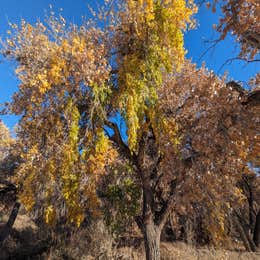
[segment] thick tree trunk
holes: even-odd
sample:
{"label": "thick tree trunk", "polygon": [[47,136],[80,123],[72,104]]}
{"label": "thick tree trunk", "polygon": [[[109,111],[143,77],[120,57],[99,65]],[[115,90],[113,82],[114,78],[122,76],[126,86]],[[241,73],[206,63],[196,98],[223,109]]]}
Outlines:
{"label": "thick tree trunk", "polygon": [[160,237],[161,233],[157,226],[153,223],[149,223],[144,225],[144,237],[145,245],[146,259],[149,260],[160,260]]}
{"label": "thick tree trunk", "polygon": [[143,179],[143,207],[142,226],[142,230],[144,237],[146,260],[160,260],[160,237],[162,228],[159,227],[155,222],[155,215],[154,208],[153,193],[151,187],[151,182],[149,178],[146,177],[150,174],[143,174],[144,178]]}
{"label": "thick tree trunk", "polygon": [[253,239],[255,244],[257,248],[257,251],[260,251],[260,210],[259,210],[257,215],[256,218],[254,232]]}
{"label": "thick tree trunk", "polygon": [[1,228],[0,233],[0,246],[9,235],[12,229],[12,227],[18,214],[20,206],[20,203],[18,202],[16,202],[10,215],[7,223]]}

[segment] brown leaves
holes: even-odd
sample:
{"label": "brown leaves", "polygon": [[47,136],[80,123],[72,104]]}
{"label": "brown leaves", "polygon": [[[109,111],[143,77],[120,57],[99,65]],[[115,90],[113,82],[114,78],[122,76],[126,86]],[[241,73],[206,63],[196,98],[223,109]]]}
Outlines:
{"label": "brown leaves", "polygon": [[172,78],[167,76],[161,89],[160,96],[160,109],[169,117],[173,117],[179,127],[178,134],[181,138],[181,144],[179,145],[180,153],[171,151],[162,162],[161,166],[164,170],[168,169],[169,179],[175,177],[179,184],[176,188],[176,206],[180,200],[189,208],[193,202],[205,201],[203,203],[211,203],[219,201],[226,201],[235,202],[237,194],[234,190],[236,182],[245,170],[247,163],[252,157],[250,153],[252,154],[255,141],[254,136],[257,135],[257,128],[255,124],[257,116],[257,111],[248,109],[243,106],[239,99],[239,95],[233,90],[228,88],[225,83],[225,79],[219,79],[211,72],[205,68],[197,69],[193,64],[186,62],[185,67],[179,76]]}
{"label": "brown leaves", "polygon": [[[258,0],[239,0],[241,1],[233,0],[226,0],[228,1],[223,1],[222,10],[224,17],[219,20],[219,24],[216,30],[221,33],[220,39],[224,39],[229,32],[234,35],[241,46],[241,51],[239,55],[240,58],[244,58],[248,60],[252,60],[259,54],[260,44],[260,15],[259,17],[260,9],[260,5]],[[215,3],[219,1],[216,0]]]}

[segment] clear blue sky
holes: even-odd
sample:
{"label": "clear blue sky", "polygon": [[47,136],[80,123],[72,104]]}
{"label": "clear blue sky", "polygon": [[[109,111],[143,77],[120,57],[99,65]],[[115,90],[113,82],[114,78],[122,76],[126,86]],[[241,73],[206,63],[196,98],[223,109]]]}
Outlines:
{"label": "clear blue sky", "polygon": [[[212,29],[212,25],[218,21],[219,14],[214,14],[209,10],[204,7],[199,10],[198,16],[196,16],[198,23],[198,29],[188,32],[185,36],[185,45],[188,52],[187,57],[190,58],[200,66],[202,61],[206,61],[206,66],[210,69],[221,75],[225,70],[229,72],[229,77],[241,81],[246,81],[258,71],[260,70],[260,63],[252,63],[245,66],[245,63],[237,61],[225,67],[220,71],[219,70],[222,64],[228,59],[236,56],[239,50],[234,47],[234,41],[231,37],[217,45],[213,51],[209,51],[203,58],[202,60],[199,60],[200,56],[209,45],[205,44],[205,40],[212,40],[217,38],[218,34]],[[1,1],[0,12],[0,37],[5,38],[8,27],[8,22],[17,23],[23,18],[27,21],[33,24],[39,19],[43,19],[51,4],[55,10],[63,9],[62,13],[66,20],[73,23],[80,24],[83,15],[87,17],[90,15],[87,8],[87,5],[96,6],[97,2],[101,3],[101,0],[98,1],[92,0],[9,0]],[[14,74],[14,64],[6,61],[1,57],[0,70],[0,103],[10,101],[12,95],[16,90],[19,83]],[[8,127],[12,128],[17,123],[18,118],[14,116],[0,116],[0,117]]]}

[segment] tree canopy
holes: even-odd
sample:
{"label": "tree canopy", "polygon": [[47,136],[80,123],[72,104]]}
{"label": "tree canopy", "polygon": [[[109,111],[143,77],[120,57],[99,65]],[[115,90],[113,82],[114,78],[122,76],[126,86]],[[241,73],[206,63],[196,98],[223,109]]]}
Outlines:
{"label": "tree canopy", "polygon": [[[80,26],[68,25],[63,17],[51,16],[45,23],[39,22],[32,25],[23,20],[19,26],[13,24],[10,38],[6,42],[4,54],[16,60],[16,73],[20,83],[9,107],[11,112],[21,116],[17,133],[21,161],[14,178],[20,189],[20,200],[28,210],[37,210],[43,214],[47,223],[54,224],[57,219],[66,216],[67,221],[81,225],[87,210],[94,215],[98,214],[100,202],[96,192],[98,183],[105,174],[119,168],[119,164],[127,161],[134,180],[142,192],[142,209],[136,220],[145,238],[147,259],[159,259],[160,234],[171,212],[188,212],[194,210],[196,203],[207,203],[221,230],[225,213],[216,211],[222,207],[232,208],[243,193],[235,186],[242,173],[250,170],[247,163],[258,158],[257,142],[259,137],[255,123],[257,119],[257,107],[242,103],[246,93],[229,85],[204,67],[200,69],[186,60],[183,39],[184,31],[194,27],[193,15],[198,10],[192,1],[178,0],[127,0],[123,1],[108,1],[99,17],[103,18],[103,26],[99,27],[96,20],[87,21]],[[230,22],[230,11],[233,20],[235,4],[229,0],[224,10],[226,18],[222,19],[218,28],[224,39],[228,30],[234,31],[242,45],[241,57],[249,55],[251,60],[257,53],[260,47],[245,40],[245,31],[257,30],[253,21],[257,7],[254,1],[250,2],[254,8],[250,12],[250,23],[242,20],[248,18],[239,8],[239,21],[253,28],[244,26],[238,31],[237,24]],[[126,126],[126,132],[116,120],[118,114]],[[248,5],[241,4],[247,9]]]}

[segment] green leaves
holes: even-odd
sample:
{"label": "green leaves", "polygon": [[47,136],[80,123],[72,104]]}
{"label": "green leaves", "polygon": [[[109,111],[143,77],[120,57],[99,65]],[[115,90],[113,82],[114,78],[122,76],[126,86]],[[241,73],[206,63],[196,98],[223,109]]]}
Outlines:
{"label": "green leaves", "polygon": [[121,183],[117,184],[110,184],[105,194],[106,198],[111,206],[111,208],[106,211],[105,216],[107,223],[115,234],[119,234],[126,228],[127,224],[131,223],[136,215],[137,215],[139,211],[141,194],[141,190],[139,186],[133,182],[133,180],[129,178],[124,178]]}

